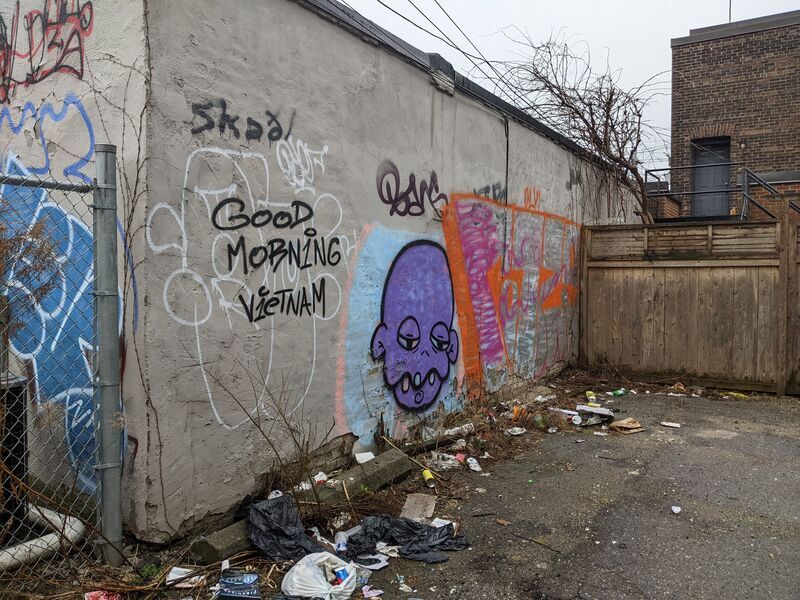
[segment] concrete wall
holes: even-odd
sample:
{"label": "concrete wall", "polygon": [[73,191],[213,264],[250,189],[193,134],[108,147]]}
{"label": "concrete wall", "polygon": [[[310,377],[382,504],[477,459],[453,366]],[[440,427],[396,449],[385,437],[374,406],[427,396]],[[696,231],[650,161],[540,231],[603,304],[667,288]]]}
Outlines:
{"label": "concrete wall", "polygon": [[[74,69],[51,57],[51,69],[26,73],[18,55],[5,93],[0,123],[5,159],[15,151],[25,169],[91,178],[95,143],[109,141],[120,146],[120,229],[125,235],[122,258],[125,437],[124,507],[128,526],[141,538],[159,542],[191,528],[202,518],[225,511],[257,488],[263,475],[294,456],[297,443],[316,444],[351,431],[358,437],[357,448],[369,447],[378,427],[398,438],[423,419],[455,410],[480,390],[498,391],[518,381],[532,380],[572,359],[577,351],[577,241],[580,221],[605,217],[589,178],[571,151],[461,93],[450,95],[433,86],[429,74],[287,0],[104,2],[65,1],[62,6],[84,18],[70,23],[84,32],[70,39]],[[38,385],[40,405],[86,407],[90,391],[78,333],[67,350],[51,342],[35,352],[16,352],[21,367],[37,385],[37,373],[55,372],[62,388]],[[86,492],[93,489],[91,459],[77,465],[70,445],[91,434],[84,409],[64,414],[63,447],[57,449]],[[77,230],[88,253],[91,242],[87,210],[71,220],[70,203],[56,201],[61,219]],[[57,339],[57,321],[40,306],[28,321],[48,339]],[[77,285],[68,302],[82,302],[82,327],[91,321],[90,301]],[[8,27],[15,5],[6,2],[0,11]],[[48,11],[32,1],[33,23]],[[82,263],[66,261],[76,273]]]}
{"label": "concrete wall", "polygon": [[[45,177],[61,181],[83,182],[94,179],[95,144],[112,143],[119,147],[120,288],[125,297],[126,316],[121,326],[123,334],[132,334],[136,326],[136,289],[127,257],[139,252],[143,235],[122,236],[134,220],[144,220],[135,202],[142,197],[145,181],[144,115],[146,70],[142,5],[131,1],[47,0],[1,1],[0,10],[0,172]],[[13,324],[10,337],[12,372],[27,376],[29,393],[28,434],[30,474],[54,488],[62,485],[92,494],[96,486],[90,374],[93,312],[91,288],[93,250],[91,196],[0,185],[0,225],[8,232],[25,232],[44,223],[59,267],[46,274],[52,284],[43,295],[30,293],[38,287],[35,278],[23,272],[23,256],[3,257],[5,266],[0,291],[10,297]]]}
{"label": "concrete wall", "polygon": [[451,96],[434,87],[426,73],[291,2],[244,0],[235,4],[173,0],[150,5],[149,24],[153,78],[147,142],[149,155],[146,277],[141,276],[145,345],[139,352],[146,373],[148,405],[127,406],[131,435],[149,442],[132,473],[128,523],[146,539],[164,539],[209,514],[223,512],[254,489],[261,475],[274,467],[274,451],[292,456],[283,416],[317,441],[352,431],[367,448],[380,422],[390,435],[402,436],[425,416],[460,408],[472,382],[494,391],[518,378],[533,379],[573,358],[577,350],[577,245],[583,192],[571,152],[512,120],[507,129],[502,115],[460,94]]}

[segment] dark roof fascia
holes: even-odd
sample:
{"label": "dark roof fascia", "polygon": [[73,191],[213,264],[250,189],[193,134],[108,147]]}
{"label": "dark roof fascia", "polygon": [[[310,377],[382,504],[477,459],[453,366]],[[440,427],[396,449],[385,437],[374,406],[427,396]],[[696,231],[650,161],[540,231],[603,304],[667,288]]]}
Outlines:
{"label": "dark roof fascia", "polygon": [[706,41],[754,33],[767,30],[800,24],[800,10],[787,12],[734,22],[694,29],[691,29],[688,36],[671,39],[671,47],[679,46]]}
{"label": "dark roof fascia", "polygon": [[409,44],[356,12],[333,0],[290,0],[358,36],[366,42],[385,48],[408,63],[430,74],[437,70],[452,78],[457,90],[479,101],[508,117],[546,137],[585,159],[603,164],[600,158],[581,147],[574,141],[561,134],[454,70],[451,64],[437,54],[428,54]]}

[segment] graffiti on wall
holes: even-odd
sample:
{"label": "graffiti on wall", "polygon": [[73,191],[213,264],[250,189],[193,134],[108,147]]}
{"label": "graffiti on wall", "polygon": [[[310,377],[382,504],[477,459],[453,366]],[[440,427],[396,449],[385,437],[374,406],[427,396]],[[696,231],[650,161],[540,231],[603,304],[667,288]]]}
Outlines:
{"label": "graffiti on wall", "polygon": [[56,73],[61,73],[82,79],[84,71],[84,40],[91,35],[93,27],[93,6],[89,0],[44,0],[42,7],[20,14],[20,0],[17,0],[11,16],[11,23],[6,23],[0,16],[0,99],[0,104],[9,102],[17,86],[28,87],[39,83]]}
{"label": "graffiti on wall", "polygon": [[500,181],[486,185],[480,188],[473,189],[473,194],[479,196],[485,197],[493,200],[505,202],[507,199],[507,189]]}
{"label": "graffiti on wall", "polygon": [[239,115],[229,110],[228,102],[224,99],[219,99],[215,101],[203,101],[191,103],[192,118],[190,131],[194,136],[217,129],[220,137],[228,136],[237,140],[244,135],[243,139],[248,142],[253,141],[262,141],[266,131],[266,141],[271,143],[290,136],[294,118],[294,112],[291,116],[285,133],[278,116],[269,110],[264,111],[264,117],[247,116],[242,119]]}
{"label": "graffiti on wall", "polygon": [[484,383],[491,392],[500,388],[511,373],[527,379],[539,377],[571,355],[570,336],[577,303],[577,271],[576,256],[579,226],[563,217],[519,206],[509,206],[473,195],[454,195],[444,214],[444,229],[449,258],[453,267],[453,279],[463,338],[466,375]]}
{"label": "graffiti on wall", "polygon": [[[95,143],[95,135],[88,113],[81,100],[73,93],[68,93],[60,104],[45,102],[39,106],[27,101],[20,110],[15,107],[5,106],[0,109],[0,135],[7,135],[12,144],[11,148],[16,149],[18,154],[24,153],[28,170],[35,175],[51,175],[51,148],[57,148],[55,130],[61,127],[68,121],[71,126],[69,160],[63,170],[63,175],[69,177],[77,177],[87,182],[93,181],[93,177],[88,171],[89,164],[94,155]],[[26,132],[32,132],[35,137],[35,143],[31,144]]]}
{"label": "graffiti on wall", "polygon": [[335,413],[337,423],[368,443],[381,420],[387,433],[396,438],[404,437],[410,422],[441,408],[447,412],[458,409],[461,402],[458,386],[460,342],[454,308],[450,266],[440,239],[374,224],[365,226],[360,236],[350,278],[344,287],[346,300],[340,315],[340,347],[338,351]]}
{"label": "graffiti on wall", "polygon": [[[12,236],[29,231],[38,223],[44,223],[43,236],[53,241],[56,268],[50,285],[42,295],[35,293],[42,285],[30,271],[20,278],[24,256],[12,257],[3,276],[2,286],[15,310],[14,321],[21,325],[12,329],[9,338],[11,352],[26,365],[31,396],[38,403],[52,402],[62,406],[65,414],[66,446],[82,492],[93,492],[96,485],[94,470],[94,436],[91,355],[93,345],[93,243],[91,231],[81,220],[49,200],[47,190],[2,184],[0,194],[5,204],[3,222]],[[4,173],[28,177],[32,173],[12,155],[6,161]]]}
{"label": "graffiti on wall", "polygon": [[[308,344],[308,363],[296,373],[301,386],[297,407],[304,403],[316,370],[319,323],[333,318],[339,311],[342,293],[338,275],[354,248],[342,231],[342,208],[335,195],[322,191],[327,145],[318,149],[291,132],[294,112],[286,128],[278,119],[278,111],[266,112],[268,119],[262,123],[254,117],[242,118],[232,112],[227,102],[192,104],[192,133],[203,138],[220,135],[254,145],[253,151],[206,146],[193,150],[186,159],[180,202],[161,202],[150,208],[145,235],[151,250],[162,257],[160,265],[172,264],[164,278],[161,293],[164,310],[176,324],[189,328],[191,339],[188,350],[196,362],[215,421],[232,431],[248,421],[262,407],[267,388],[286,356],[294,355],[300,344]],[[248,398],[242,407],[226,397],[214,377],[246,378],[245,365],[235,365],[225,374],[211,373],[203,365],[223,358],[220,347],[229,343],[248,347],[253,369],[258,369],[264,381],[259,397]],[[294,332],[290,339],[279,331],[291,322]]]}
{"label": "graffiti on wall", "polygon": [[373,360],[382,360],[384,380],[400,406],[414,410],[425,409],[437,399],[443,384],[449,377],[451,364],[455,364],[458,353],[458,336],[453,328],[454,306],[453,293],[449,266],[445,251],[438,243],[421,240],[412,242],[402,248],[393,261],[386,277],[381,302],[381,320],[373,332],[371,340],[371,352]]}
{"label": "graffiti on wall", "polygon": [[447,194],[440,191],[438,179],[436,172],[432,170],[428,178],[419,178],[413,173],[408,175],[407,184],[401,178],[399,168],[390,160],[384,160],[378,168],[376,179],[378,196],[381,202],[389,207],[389,215],[408,216],[424,216],[427,210],[431,210],[435,219],[440,219],[443,207],[447,204],[448,200]]}

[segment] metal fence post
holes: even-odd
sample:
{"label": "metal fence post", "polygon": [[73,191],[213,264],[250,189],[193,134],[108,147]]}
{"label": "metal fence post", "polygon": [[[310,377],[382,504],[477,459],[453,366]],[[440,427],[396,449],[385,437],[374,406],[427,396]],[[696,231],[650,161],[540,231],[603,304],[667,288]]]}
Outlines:
{"label": "metal fence post", "polygon": [[118,317],[117,237],[116,224],[116,146],[107,144],[96,144],[96,183],[93,207],[94,237],[94,260],[95,328],[96,344],[94,393],[96,411],[98,460],[97,469],[101,488],[100,509],[101,531],[105,539],[101,541],[104,561],[113,566],[120,566],[124,560],[121,552],[122,532],[121,511],[120,376]]}

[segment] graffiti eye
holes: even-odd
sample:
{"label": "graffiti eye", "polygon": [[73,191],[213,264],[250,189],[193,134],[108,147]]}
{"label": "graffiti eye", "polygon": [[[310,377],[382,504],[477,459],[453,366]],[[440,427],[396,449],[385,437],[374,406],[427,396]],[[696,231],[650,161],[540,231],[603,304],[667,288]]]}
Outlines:
{"label": "graffiti eye", "polygon": [[414,350],[419,345],[420,337],[419,327],[417,321],[412,317],[407,317],[401,324],[398,329],[397,340],[400,347],[408,351]]}
{"label": "graffiti eye", "polygon": [[446,351],[450,345],[450,333],[448,328],[443,322],[438,322],[433,326],[430,336],[431,341],[434,348],[439,351]]}

